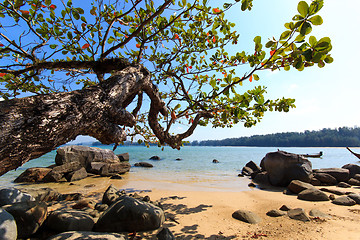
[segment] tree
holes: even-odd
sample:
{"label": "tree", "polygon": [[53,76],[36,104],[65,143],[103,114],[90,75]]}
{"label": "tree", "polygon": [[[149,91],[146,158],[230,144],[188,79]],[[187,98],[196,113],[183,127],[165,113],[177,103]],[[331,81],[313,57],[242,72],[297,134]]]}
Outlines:
{"label": "tree", "polygon": [[[224,15],[230,8],[240,4],[242,11],[252,10],[252,0],[230,0],[221,7],[211,7],[208,0],[169,0],[156,2],[147,0],[95,0],[85,8],[81,8],[71,1],[55,0],[4,0],[0,5],[1,28],[0,37],[0,65],[1,97],[6,100],[1,102],[0,175],[28,161],[54,149],[81,134],[93,136],[105,144],[118,144],[128,137],[142,136],[141,141],[150,142],[157,141],[160,146],[166,144],[179,149],[184,139],[191,135],[197,126],[229,127],[241,122],[248,128],[260,121],[266,111],[287,111],[294,106],[294,99],[283,98],[272,100],[265,98],[266,88],[261,85],[244,92],[241,87],[244,80],[259,81],[258,71],[295,68],[299,70],[316,65],[322,67],[333,61],[329,53],[332,47],[329,38],[325,37],[318,40],[313,36],[308,37],[314,25],[321,25],[323,20],[317,13],[323,7],[323,0],[314,0],[309,4],[304,1],[299,2],[297,15],[285,25],[286,29],[279,38],[272,38],[264,46],[260,35],[254,38],[254,52],[238,52],[232,55],[225,50],[225,46],[237,43],[239,36],[235,30],[235,24],[228,21]],[[183,133],[171,135],[172,128],[178,124],[188,124],[188,129]],[[21,92],[32,93],[30,97],[16,98]]]}

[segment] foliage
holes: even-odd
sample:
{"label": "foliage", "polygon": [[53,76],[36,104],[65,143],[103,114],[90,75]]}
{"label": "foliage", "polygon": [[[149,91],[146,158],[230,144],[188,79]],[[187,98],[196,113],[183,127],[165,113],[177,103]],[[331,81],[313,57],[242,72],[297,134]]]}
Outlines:
{"label": "foliage", "polygon": [[[299,2],[297,15],[289,22],[285,24],[286,30],[277,38],[272,38],[264,45],[260,36],[253,38],[254,52],[249,53],[244,51],[231,54],[225,50],[225,46],[238,44],[239,35],[235,30],[235,24],[228,21],[225,14],[231,8],[239,4],[242,11],[252,10],[252,0],[238,0],[223,4],[222,8],[210,6],[209,0],[171,0],[161,1],[139,0],[94,0],[86,8],[78,7],[84,5],[82,1],[42,0],[4,0],[0,5],[1,28],[0,33],[0,98],[9,99],[17,96],[22,92],[37,94],[56,92],[91,86],[103,80],[118,68],[115,62],[126,59],[133,63],[143,64],[151,73],[153,81],[159,88],[170,115],[157,117],[167,134],[175,124],[186,124],[192,128],[199,124],[204,126],[210,124],[214,127],[230,127],[242,121],[246,127],[251,127],[260,121],[266,111],[287,111],[294,106],[294,99],[283,98],[272,100],[265,98],[266,88],[262,86],[255,86],[252,90],[244,91],[242,87],[242,81],[259,81],[258,72],[265,70],[289,69],[294,68],[299,70],[316,65],[322,67],[333,61],[329,53],[332,47],[329,37],[318,39],[314,36],[309,36],[313,26],[321,25],[323,21],[318,12],[323,6],[323,0],[314,0],[309,4],[304,1]],[[137,116],[137,123],[135,127],[126,129],[129,136],[142,135],[146,142],[153,141],[155,137],[148,124],[148,107],[142,107]],[[143,96],[139,92],[137,108],[143,103]]]}
{"label": "foliage", "polygon": [[229,138],[221,140],[216,140],[196,141],[192,142],[192,146],[246,146],[269,147],[360,147],[360,128],[353,128],[343,127],[336,129],[324,129],[317,131],[294,132],[280,133],[264,135],[257,135],[249,137],[233,138]]}

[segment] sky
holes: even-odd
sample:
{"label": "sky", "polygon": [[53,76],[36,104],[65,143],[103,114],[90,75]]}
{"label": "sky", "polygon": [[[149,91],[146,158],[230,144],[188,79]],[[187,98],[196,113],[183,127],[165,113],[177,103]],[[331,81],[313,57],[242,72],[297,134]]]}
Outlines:
{"label": "sky", "polygon": [[[360,23],[360,0],[325,0],[323,9],[319,12],[325,22],[320,26],[314,26],[311,34],[318,38],[325,37],[331,37],[333,49],[331,53],[335,61],[321,69],[317,67],[308,68],[301,72],[295,70],[287,71],[268,71],[259,73],[260,81],[251,83],[247,81],[244,85],[250,88],[260,85],[267,86],[268,98],[273,99],[284,97],[295,98],[296,109],[291,109],[288,113],[267,112],[261,122],[250,128],[246,128],[240,123],[232,128],[197,127],[193,135],[186,139],[187,141],[231,138],[285,132],[302,132],[306,130],[319,130],[324,128],[355,127],[360,126],[360,113],[359,109],[360,91],[360,79],[357,64],[360,51],[356,44],[360,38],[358,27]],[[264,45],[270,37],[278,38],[285,29],[284,23],[289,22],[297,12],[298,0],[254,0],[254,5],[252,11],[242,12],[239,6],[234,7],[227,15],[228,19],[236,24],[235,28],[240,34],[239,44],[233,47],[233,51],[241,51],[245,49],[253,48],[253,38],[260,34]],[[225,1],[214,1],[213,7],[221,6]],[[78,137],[77,141],[87,141],[88,137]],[[185,129],[180,126],[177,131],[181,132]]]}

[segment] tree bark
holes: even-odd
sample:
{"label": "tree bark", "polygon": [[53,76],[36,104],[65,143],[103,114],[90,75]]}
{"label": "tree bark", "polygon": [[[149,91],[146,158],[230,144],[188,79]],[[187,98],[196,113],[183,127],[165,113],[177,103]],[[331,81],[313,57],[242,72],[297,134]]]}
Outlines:
{"label": "tree bark", "polygon": [[126,139],[126,134],[119,125],[133,127],[137,119],[125,109],[139,93],[145,92],[151,100],[151,105],[157,111],[153,111],[157,118],[158,113],[168,114],[155,86],[151,83],[150,74],[141,64],[136,66],[127,66],[105,81],[95,86],[80,90],[69,92],[40,95],[0,102],[0,175],[17,168],[26,162],[53,150],[57,147],[74,139],[79,135],[88,135],[94,137],[104,144],[118,143]]}

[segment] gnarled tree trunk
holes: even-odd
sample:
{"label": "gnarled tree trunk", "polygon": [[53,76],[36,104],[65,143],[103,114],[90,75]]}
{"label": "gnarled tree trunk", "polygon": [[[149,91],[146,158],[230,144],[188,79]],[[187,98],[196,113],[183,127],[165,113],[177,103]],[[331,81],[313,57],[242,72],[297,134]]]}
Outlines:
{"label": "gnarled tree trunk", "polygon": [[164,104],[161,100],[157,90],[150,80],[150,73],[142,66],[129,66],[118,72],[108,79],[95,86],[76,91],[44,95],[40,95],[0,102],[0,175],[18,167],[28,161],[53,150],[57,147],[74,139],[79,135],[88,135],[94,137],[104,144],[118,143],[126,139],[126,133],[117,125],[134,126],[136,122],[135,117],[125,109],[139,93],[145,92],[149,97],[156,116],[160,113],[167,114]]}

